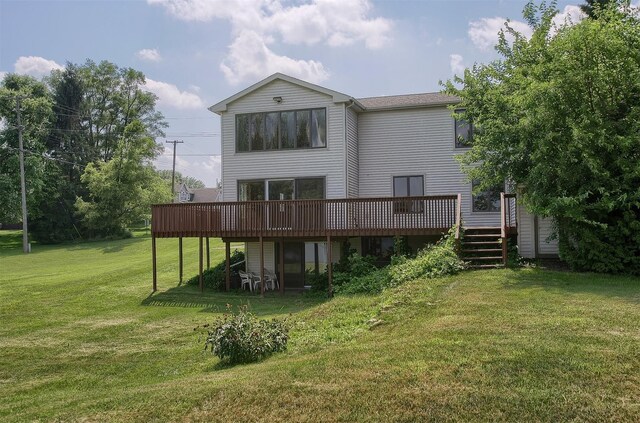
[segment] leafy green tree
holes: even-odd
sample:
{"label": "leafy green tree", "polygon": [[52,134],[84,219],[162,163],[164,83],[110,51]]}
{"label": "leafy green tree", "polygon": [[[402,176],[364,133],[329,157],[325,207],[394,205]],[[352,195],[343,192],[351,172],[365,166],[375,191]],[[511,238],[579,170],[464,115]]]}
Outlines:
{"label": "leafy green tree", "polygon": [[154,94],[144,90],[145,78],[144,74],[131,68],[120,68],[114,64],[104,60],[98,64],[90,60],[77,69],[85,90],[83,102],[83,120],[82,125],[85,130],[89,145],[97,154],[96,158],[107,162],[112,158],[118,143],[125,129],[131,122],[138,121],[143,124],[147,133],[152,136],[164,136],[163,130],[167,125],[161,113],[155,110],[155,105],[157,98]]}
{"label": "leafy green tree", "polygon": [[91,236],[123,236],[126,232],[126,227],[149,217],[151,204],[171,201],[171,191],[154,169],[151,162],[159,153],[162,146],[157,145],[152,138],[148,136],[145,126],[140,121],[133,121],[127,126],[123,137],[115,146],[112,160],[88,164],[81,179],[88,187],[89,194],[88,199],[77,198],[76,206]]}
{"label": "leafy green tree", "polygon": [[0,83],[0,119],[3,123],[0,130],[0,199],[0,222],[13,223],[22,221],[21,202],[21,190],[19,166],[19,148],[15,96],[21,96],[21,121],[23,128],[23,140],[24,148],[28,219],[38,218],[41,214],[38,207],[39,203],[46,200],[44,188],[51,175],[52,163],[42,157],[46,152],[46,142],[53,117],[51,99],[46,86],[32,77],[9,74]]}
{"label": "leafy green tree", "polygon": [[616,0],[585,0],[585,3],[579,6],[582,12],[586,14],[590,18],[597,19],[600,10],[606,9],[609,5],[613,3],[613,4],[617,3]]}
{"label": "leafy green tree", "polygon": [[[194,177],[182,175],[182,173],[176,170],[175,175],[176,190],[178,190],[180,184],[184,183],[191,189],[196,189],[205,188],[205,184],[200,180]],[[159,176],[168,183],[169,187],[171,186],[172,178],[172,170],[167,170],[163,169],[158,171]]]}
{"label": "leafy green tree", "polygon": [[507,179],[522,186],[521,202],[531,211],[542,216],[552,216],[556,222],[561,256],[575,268],[603,272],[627,272],[640,274],[640,20],[634,11],[623,7],[626,2],[619,0],[600,12],[600,20],[586,19],[574,26],[564,26],[553,34],[551,20],[557,12],[554,2],[550,7],[527,5],[523,14],[535,32],[529,40],[509,28],[504,29],[515,38],[511,45],[503,33],[496,47],[502,59],[466,70],[463,77],[446,83],[446,91],[462,98],[463,115],[478,127],[471,150],[459,159],[471,178],[480,180],[485,187]]}

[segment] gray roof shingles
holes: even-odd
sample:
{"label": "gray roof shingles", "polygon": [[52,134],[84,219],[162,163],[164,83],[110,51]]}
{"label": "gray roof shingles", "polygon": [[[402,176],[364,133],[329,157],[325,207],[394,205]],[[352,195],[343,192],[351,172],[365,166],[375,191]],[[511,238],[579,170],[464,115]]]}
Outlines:
{"label": "gray roof shingles", "polygon": [[390,109],[414,107],[424,107],[444,105],[454,104],[460,101],[459,97],[438,93],[422,93],[418,94],[396,95],[387,96],[360,98],[356,100],[368,110]]}

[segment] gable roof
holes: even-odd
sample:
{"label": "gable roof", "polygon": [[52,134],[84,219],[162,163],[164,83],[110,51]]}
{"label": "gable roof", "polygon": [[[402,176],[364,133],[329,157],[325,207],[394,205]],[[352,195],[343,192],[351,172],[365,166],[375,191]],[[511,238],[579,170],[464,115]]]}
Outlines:
{"label": "gable roof", "polygon": [[422,93],[418,94],[394,95],[389,96],[371,97],[357,99],[364,107],[366,111],[380,110],[413,108],[420,107],[425,107],[444,106],[458,103],[460,99],[459,97],[438,93]]}
{"label": "gable roof", "polygon": [[359,102],[352,97],[342,93],[317,85],[280,73],[276,73],[268,77],[224,100],[209,107],[208,110],[214,113],[219,114],[226,111],[228,105],[236,100],[249,94],[252,92],[261,88],[276,80],[280,80],[331,96],[336,104],[337,103],[353,101],[357,103]]}

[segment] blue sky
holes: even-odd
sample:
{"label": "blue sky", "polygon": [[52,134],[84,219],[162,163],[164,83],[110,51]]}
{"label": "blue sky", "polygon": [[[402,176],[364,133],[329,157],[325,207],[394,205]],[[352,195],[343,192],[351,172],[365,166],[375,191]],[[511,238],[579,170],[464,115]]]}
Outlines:
{"label": "blue sky", "polygon": [[[530,30],[520,21],[526,0],[352,0],[228,0],[62,1],[0,0],[0,72],[19,72],[39,77],[68,62],[83,63],[87,58],[95,61],[108,60],[122,67],[132,67],[145,73],[148,89],[159,96],[158,107],[170,123],[166,138],[186,141],[178,146],[177,169],[212,186],[220,176],[220,119],[205,108],[278,71],[357,97],[439,91],[439,81],[449,79],[466,66],[497,58],[492,46],[503,21],[508,17],[523,34]],[[561,15],[579,19],[577,6],[581,1],[558,1]],[[171,151],[169,147],[156,163],[159,168],[171,168]]]}

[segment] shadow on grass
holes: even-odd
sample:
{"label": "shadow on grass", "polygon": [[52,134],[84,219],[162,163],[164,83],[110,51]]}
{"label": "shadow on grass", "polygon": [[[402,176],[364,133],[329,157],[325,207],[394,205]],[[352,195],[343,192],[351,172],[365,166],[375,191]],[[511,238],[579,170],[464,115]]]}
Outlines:
{"label": "shadow on grass", "polygon": [[563,291],[569,293],[585,293],[609,297],[616,297],[640,304],[640,277],[621,275],[613,275],[590,273],[584,273],[525,268],[513,268],[506,275],[506,279],[503,285],[504,289],[516,289],[539,288],[550,291]]}
{"label": "shadow on grass", "polygon": [[236,310],[238,306],[247,306],[250,311],[258,316],[295,313],[318,305],[328,300],[318,296],[310,296],[295,292],[282,294],[275,292],[267,292],[263,299],[258,295],[243,291],[218,292],[205,289],[202,294],[196,285],[182,285],[163,291],[151,294],[140,303],[144,306],[165,307],[198,308],[204,313],[225,313],[230,305]]}

